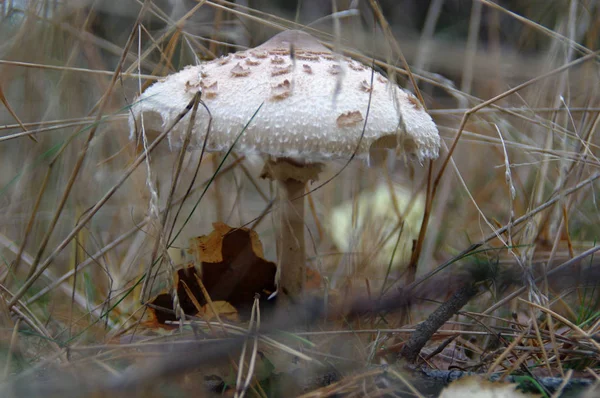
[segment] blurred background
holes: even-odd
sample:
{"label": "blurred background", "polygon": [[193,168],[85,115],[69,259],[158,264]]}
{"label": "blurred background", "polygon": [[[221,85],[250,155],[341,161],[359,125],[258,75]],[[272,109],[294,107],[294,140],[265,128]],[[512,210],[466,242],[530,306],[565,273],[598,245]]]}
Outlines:
{"label": "blurred background", "polygon": [[[148,317],[140,301],[143,274],[151,268],[156,277],[145,295],[145,300],[173,286],[173,269],[195,259],[188,251],[190,238],[211,233],[213,222],[222,221],[233,227],[250,226],[259,234],[267,260],[276,262],[275,231],[269,211],[275,187],[259,178],[262,159],[237,155],[186,153],[181,176],[175,187],[167,224],[175,232],[168,258],[153,262],[178,154],[164,142],[122,182],[125,172],[144,151],[144,144],[129,139],[128,111],[138,95],[158,78],[235,51],[257,46],[284,29],[303,29],[338,51],[375,67],[404,89],[420,93],[443,138],[440,160],[420,165],[401,160],[380,165],[338,160],[331,163],[306,199],[310,209],[307,219],[310,267],[322,277],[324,289],[336,298],[362,294],[382,295],[410,282],[409,262],[420,279],[441,264],[452,263],[437,274],[449,283],[439,286],[432,299],[443,301],[456,287],[464,272],[474,267],[492,273],[488,288],[468,310],[483,312],[524,283],[531,297],[595,331],[598,319],[597,291],[570,286],[567,293],[548,284],[531,285],[532,275],[560,264],[597,245],[600,221],[596,196],[598,168],[599,73],[597,51],[600,34],[600,2],[593,0],[246,0],[234,1],[0,0],[0,277],[3,301],[0,325],[7,348],[15,329],[22,340],[17,359],[9,360],[5,374],[16,375],[52,357],[61,359],[69,347],[114,343]],[[355,369],[377,362],[373,355],[399,342],[392,332],[384,338],[366,334],[331,354],[357,361]],[[456,354],[437,367],[466,366],[491,349],[489,339],[462,336],[451,344]],[[529,307],[512,300],[491,311],[496,318],[481,320],[490,331],[514,322],[530,322]],[[407,317],[369,319],[369,328],[398,328],[423,320],[436,305],[419,299]],[[137,362],[129,356],[116,365],[110,354],[94,362],[81,351],[72,358],[103,375]],[[365,324],[337,321],[322,327],[337,330],[358,330]],[[496,275],[507,270],[518,275],[500,290]],[[479,251],[460,258],[454,257],[474,243],[481,243]],[[95,205],[115,186],[114,194],[97,209]],[[597,367],[595,360],[573,366],[578,369]],[[155,337],[154,328],[135,333]]]}

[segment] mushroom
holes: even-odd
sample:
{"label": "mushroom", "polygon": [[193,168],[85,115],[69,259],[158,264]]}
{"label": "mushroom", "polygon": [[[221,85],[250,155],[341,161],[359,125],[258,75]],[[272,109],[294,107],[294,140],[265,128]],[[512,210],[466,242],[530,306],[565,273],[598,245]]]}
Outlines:
{"label": "mushroom", "polygon": [[333,208],[327,221],[329,234],[335,246],[343,252],[351,251],[358,254],[358,263],[364,265],[363,274],[368,276],[374,284],[373,288],[382,287],[381,282],[385,280],[387,274],[391,272],[400,272],[408,265],[412,252],[413,243],[418,237],[425,210],[425,197],[421,194],[414,195],[408,188],[401,185],[391,185],[387,183],[380,183],[372,190],[367,190],[360,193],[357,198],[350,199]]}
{"label": "mushroom", "polygon": [[[370,149],[383,147],[393,149],[421,162],[438,157],[440,138],[434,122],[414,95],[401,89],[379,73],[352,59],[333,53],[309,34],[299,31],[284,31],[256,48],[238,52],[195,66],[190,66],[150,86],[131,108],[130,127],[134,135],[144,113],[145,128],[162,131],[174,121],[199,90],[203,101],[210,110],[212,121],[206,148],[211,151],[226,151],[235,143],[234,150],[239,153],[255,153],[269,156],[261,176],[277,181],[280,213],[278,224],[278,291],[292,299],[299,297],[303,289],[306,267],[304,232],[304,193],[307,182],[316,180],[324,162],[331,159],[368,158]],[[209,120],[208,112],[200,106],[193,127],[192,147],[202,147],[206,137]],[[187,126],[188,114],[170,133],[169,142],[172,147],[182,146]]]}

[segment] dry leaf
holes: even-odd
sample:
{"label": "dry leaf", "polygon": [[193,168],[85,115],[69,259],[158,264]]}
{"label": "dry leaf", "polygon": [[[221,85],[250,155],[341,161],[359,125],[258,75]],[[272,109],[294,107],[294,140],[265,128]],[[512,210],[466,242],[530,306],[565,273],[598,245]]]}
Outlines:
{"label": "dry leaf", "polygon": [[[185,268],[177,270],[175,277],[175,284],[177,287],[177,293],[180,307],[186,315],[197,316],[203,314],[198,312],[206,302],[198,283],[196,277],[198,273],[193,264],[189,264]],[[146,325],[148,328],[162,327],[166,321],[176,321],[178,320],[173,311],[173,300],[170,293],[165,292],[158,295],[149,302],[154,306],[150,307],[150,318]],[[163,308],[167,311],[158,309],[153,307]]]}
{"label": "dry leaf", "polygon": [[213,310],[213,308],[218,315],[221,320],[226,320],[235,322],[239,320],[238,313],[236,309],[229,303],[225,301],[213,301],[212,304],[212,308],[208,304],[203,307],[203,313],[204,311],[203,320],[208,321],[216,320],[216,316]]}
{"label": "dry leaf", "polygon": [[202,274],[202,280],[210,296],[213,301],[227,301],[239,310],[252,305],[254,301],[254,296],[257,292],[264,298],[276,290],[274,284],[276,269],[276,264],[264,259],[262,245],[256,233],[246,228],[234,229],[222,223],[215,223],[213,232],[209,235],[192,239],[191,246],[196,259],[201,262]]}
{"label": "dry leaf", "polygon": [[[175,282],[180,307],[185,314],[193,316],[207,316],[210,320],[215,316],[209,307],[205,295],[198,281],[201,280],[219,316],[231,320],[237,320],[238,312],[250,309],[254,302],[255,293],[259,293],[264,299],[276,290],[274,283],[277,265],[264,259],[262,245],[256,232],[244,228],[234,229],[222,223],[214,223],[214,230],[211,234],[191,239],[191,251],[201,266],[202,272],[201,277],[194,263],[176,271]],[[173,311],[173,301],[170,293],[161,293],[150,302],[153,306],[167,309],[169,311],[161,311],[151,307],[151,320],[146,324],[150,327],[158,327],[168,321],[176,321]],[[315,284],[321,282],[318,274],[310,279]]]}
{"label": "dry leaf", "polygon": [[[168,311],[162,311],[156,308],[149,307],[149,317],[148,321],[144,322],[144,326],[152,329],[164,327],[173,328],[171,325],[165,326],[165,321],[175,321],[176,318],[172,312]],[[161,293],[149,302],[154,306],[160,308],[164,308],[168,310],[173,310],[173,303],[171,295],[167,293]]]}
{"label": "dry leaf", "polygon": [[198,275],[198,271],[193,264],[188,264],[185,268],[177,270],[175,279],[180,306],[185,314],[192,315],[198,314],[200,308],[207,302],[199,285],[196,275]]}

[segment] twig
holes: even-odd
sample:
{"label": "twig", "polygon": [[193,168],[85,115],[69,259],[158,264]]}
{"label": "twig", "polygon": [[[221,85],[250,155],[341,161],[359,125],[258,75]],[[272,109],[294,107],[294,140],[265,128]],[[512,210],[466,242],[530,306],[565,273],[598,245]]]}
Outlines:
{"label": "twig", "polygon": [[477,294],[478,288],[473,284],[470,283],[460,289],[448,300],[439,307],[423,322],[417,326],[415,332],[412,333],[409,339],[403,347],[399,355],[412,363],[415,362],[421,350],[427,343],[439,328],[460,310],[463,306],[467,304],[469,300]]}

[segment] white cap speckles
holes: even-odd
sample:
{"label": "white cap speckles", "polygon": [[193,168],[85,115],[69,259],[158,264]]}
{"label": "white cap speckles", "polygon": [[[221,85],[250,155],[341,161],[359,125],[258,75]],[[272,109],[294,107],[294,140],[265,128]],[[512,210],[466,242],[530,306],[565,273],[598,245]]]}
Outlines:
{"label": "white cap speckles", "polygon": [[[173,122],[191,100],[198,90],[202,90],[202,99],[211,112],[213,119],[207,147],[210,151],[224,151],[228,149],[261,105],[264,104],[234,148],[238,152],[264,153],[276,157],[299,158],[312,162],[336,158],[347,158],[355,152],[365,124],[364,135],[357,152],[358,157],[368,156],[370,144],[384,136],[394,136],[400,150],[421,161],[438,157],[440,141],[438,131],[433,121],[413,95],[392,84],[376,71],[372,80],[372,69],[344,56],[337,56],[307,33],[287,30],[256,48],[236,53],[196,66],[190,66],[152,85],[133,104],[130,125],[133,133],[140,126],[142,112],[146,129],[162,131]],[[208,124],[208,112],[199,106],[191,146],[198,147],[203,145]],[[179,146],[187,128],[188,115],[173,130],[169,138],[172,146]],[[371,106],[367,117],[369,96],[371,96]]]}

